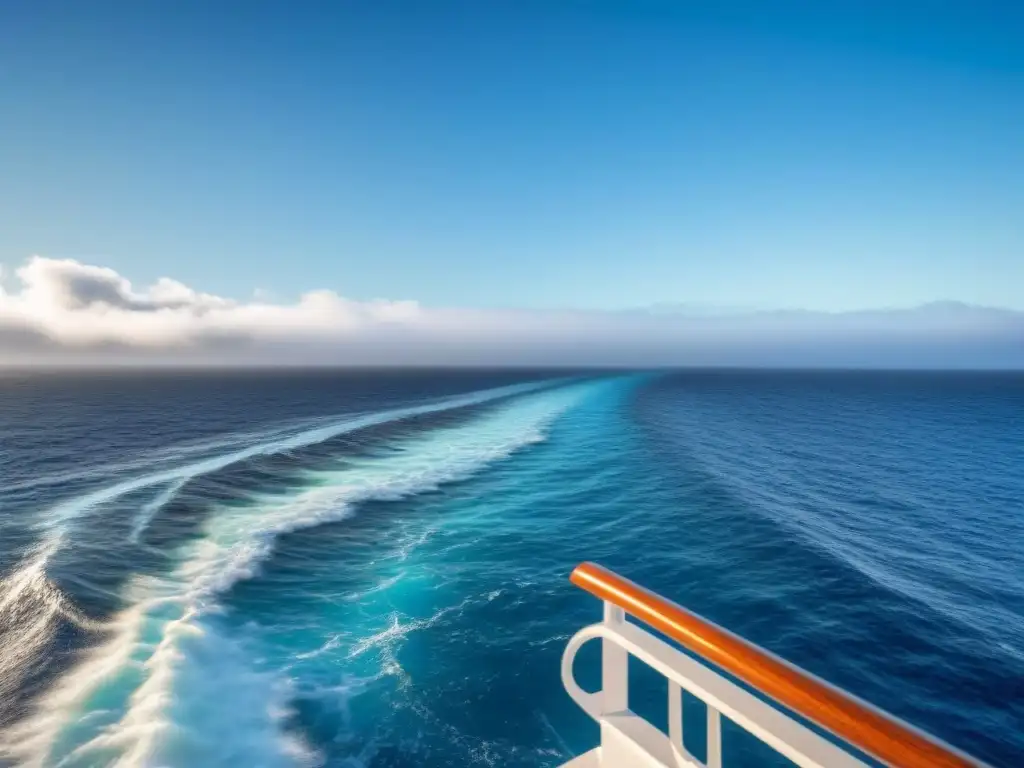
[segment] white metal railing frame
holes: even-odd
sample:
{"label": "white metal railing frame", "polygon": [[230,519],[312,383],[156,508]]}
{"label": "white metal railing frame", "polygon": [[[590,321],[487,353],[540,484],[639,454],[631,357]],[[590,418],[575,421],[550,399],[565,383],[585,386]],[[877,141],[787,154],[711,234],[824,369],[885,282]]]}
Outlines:
{"label": "white metal railing frame", "polygon": [[[719,673],[626,619],[626,611],[611,602],[604,601],[604,621],[581,629],[568,642],[562,657],[561,674],[563,685],[570,696],[584,712],[601,725],[602,766],[616,766],[629,755],[630,768],[642,759],[649,766],[665,766],[669,768],[722,768],[721,716],[724,716],[802,768],[865,768],[869,765],[785,713],[752,694]],[[668,679],[669,732],[668,736],[628,709],[628,658],[630,654]],[[687,691],[707,705],[707,762],[702,762],[684,748],[682,690]],[[602,640],[601,689],[595,692],[586,692],[575,682],[573,663],[580,646],[593,639]]]}

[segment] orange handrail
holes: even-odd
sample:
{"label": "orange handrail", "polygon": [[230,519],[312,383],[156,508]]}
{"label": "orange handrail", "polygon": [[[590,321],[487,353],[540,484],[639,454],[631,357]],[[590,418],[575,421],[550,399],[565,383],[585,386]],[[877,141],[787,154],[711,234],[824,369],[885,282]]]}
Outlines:
{"label": "orange handrail", "polygon": [[853,746],[895,768],[974,768],[982,764],[889,715],[811,675],[670,601],[596,564],[584,563],[574,569],[570,578],[573,583],[603,600],[613,604],[800,715],[816,723]]}

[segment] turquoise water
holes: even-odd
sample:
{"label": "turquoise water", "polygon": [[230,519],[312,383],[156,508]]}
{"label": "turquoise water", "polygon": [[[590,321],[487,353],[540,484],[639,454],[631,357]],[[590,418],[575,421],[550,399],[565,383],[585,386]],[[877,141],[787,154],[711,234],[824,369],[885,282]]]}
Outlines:
{"label": "turquoise water", "polygon": [[[207,381],[142,380],[52,384],[70,406],[41,428],[38,386],[7,393],[5,456],[4,579],[0,593],[0,676],[5,702],[0,754],[12,763],[77,766],[113,765],[555,766],[596,743],[597,732],[562,691],[557,664],[568,636],[601,615],[597,602],[568,584],[567,575],[580,560],[600,561],[999,766],[1020,764],[1024,669],[1023,447],[1020,438],[1024,383],[1018,376],[704,373],[586,377],[492,374],[435,375]],[[633,682],[635,706],[657,722],[664,719],[664,684],[636,669]],[[758,765],[766,750],[727,726],[726,765]],[[102,422],[112,436],[91,456],[83,448]],[[580,676],[593,682],[596,649],[584,649]]]}

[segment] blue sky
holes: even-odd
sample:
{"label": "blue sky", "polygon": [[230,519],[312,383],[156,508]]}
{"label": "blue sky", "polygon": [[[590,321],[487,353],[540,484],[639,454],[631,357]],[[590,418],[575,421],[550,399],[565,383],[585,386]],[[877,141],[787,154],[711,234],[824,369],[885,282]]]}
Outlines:
{"label": "blue sky", "polygon": [[942,298],[1024,309],[1024,4],[974,2],[796,3],[542,2],[389,3],[385,2],[125,2],[7,2],[0,11],[0,259],[10,270],[33,253],[102,265],[145,285],[165,275],[216,295],[245,298],[257,287],[287,301],[310,289],[329,289],[352,299],[414,299],[428,306],[611,309],[667,303],[830,310],[913,305]]}

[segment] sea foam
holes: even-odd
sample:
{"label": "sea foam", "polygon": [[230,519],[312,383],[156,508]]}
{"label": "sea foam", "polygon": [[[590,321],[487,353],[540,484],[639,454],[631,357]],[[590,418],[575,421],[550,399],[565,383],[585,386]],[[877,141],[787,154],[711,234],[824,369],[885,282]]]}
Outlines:
{"label": "sea foam", "polygon": [[[541,439],[548,424],[585,395],[587,385],[571,385],[531,393],[535,387],[521,385],[454,398],[435,404],[370,415],[180,468],[178,474],[156,473],[125,482],[54,510],[49,519],[55,527],[98,500],[148,484],[170,482],[259,453],[314,443],[348,430],[406,416],[486,402],[510,395],[522,395],[458,427],[442,427],[405,441],[404,450],[348,463],[335,471],[309,472],[307,487],[286,496],[254,496],[248,505],[220,508],[206,521],[201,538],[181,548],[175,570],[165,577],[135,579],[125,597],[130,607],[113,621],[111,642],[95,650],[41,701],[36,714],[5,735],[6,751],[27,765],[253,764],[274,765],[316,763],[318,757],[286,732],[289,680],[253,670],[246,638],[229,635],[222,620],[219,596],[239,581],[254,577],[280,534],[346,518],[361,501],[405,498],[463,478]],[[363,651],[416,629],[417,623],[396,623],[389,638],[367,638]],[[145,507],[139,515],[151,516],[155,510]]]}

